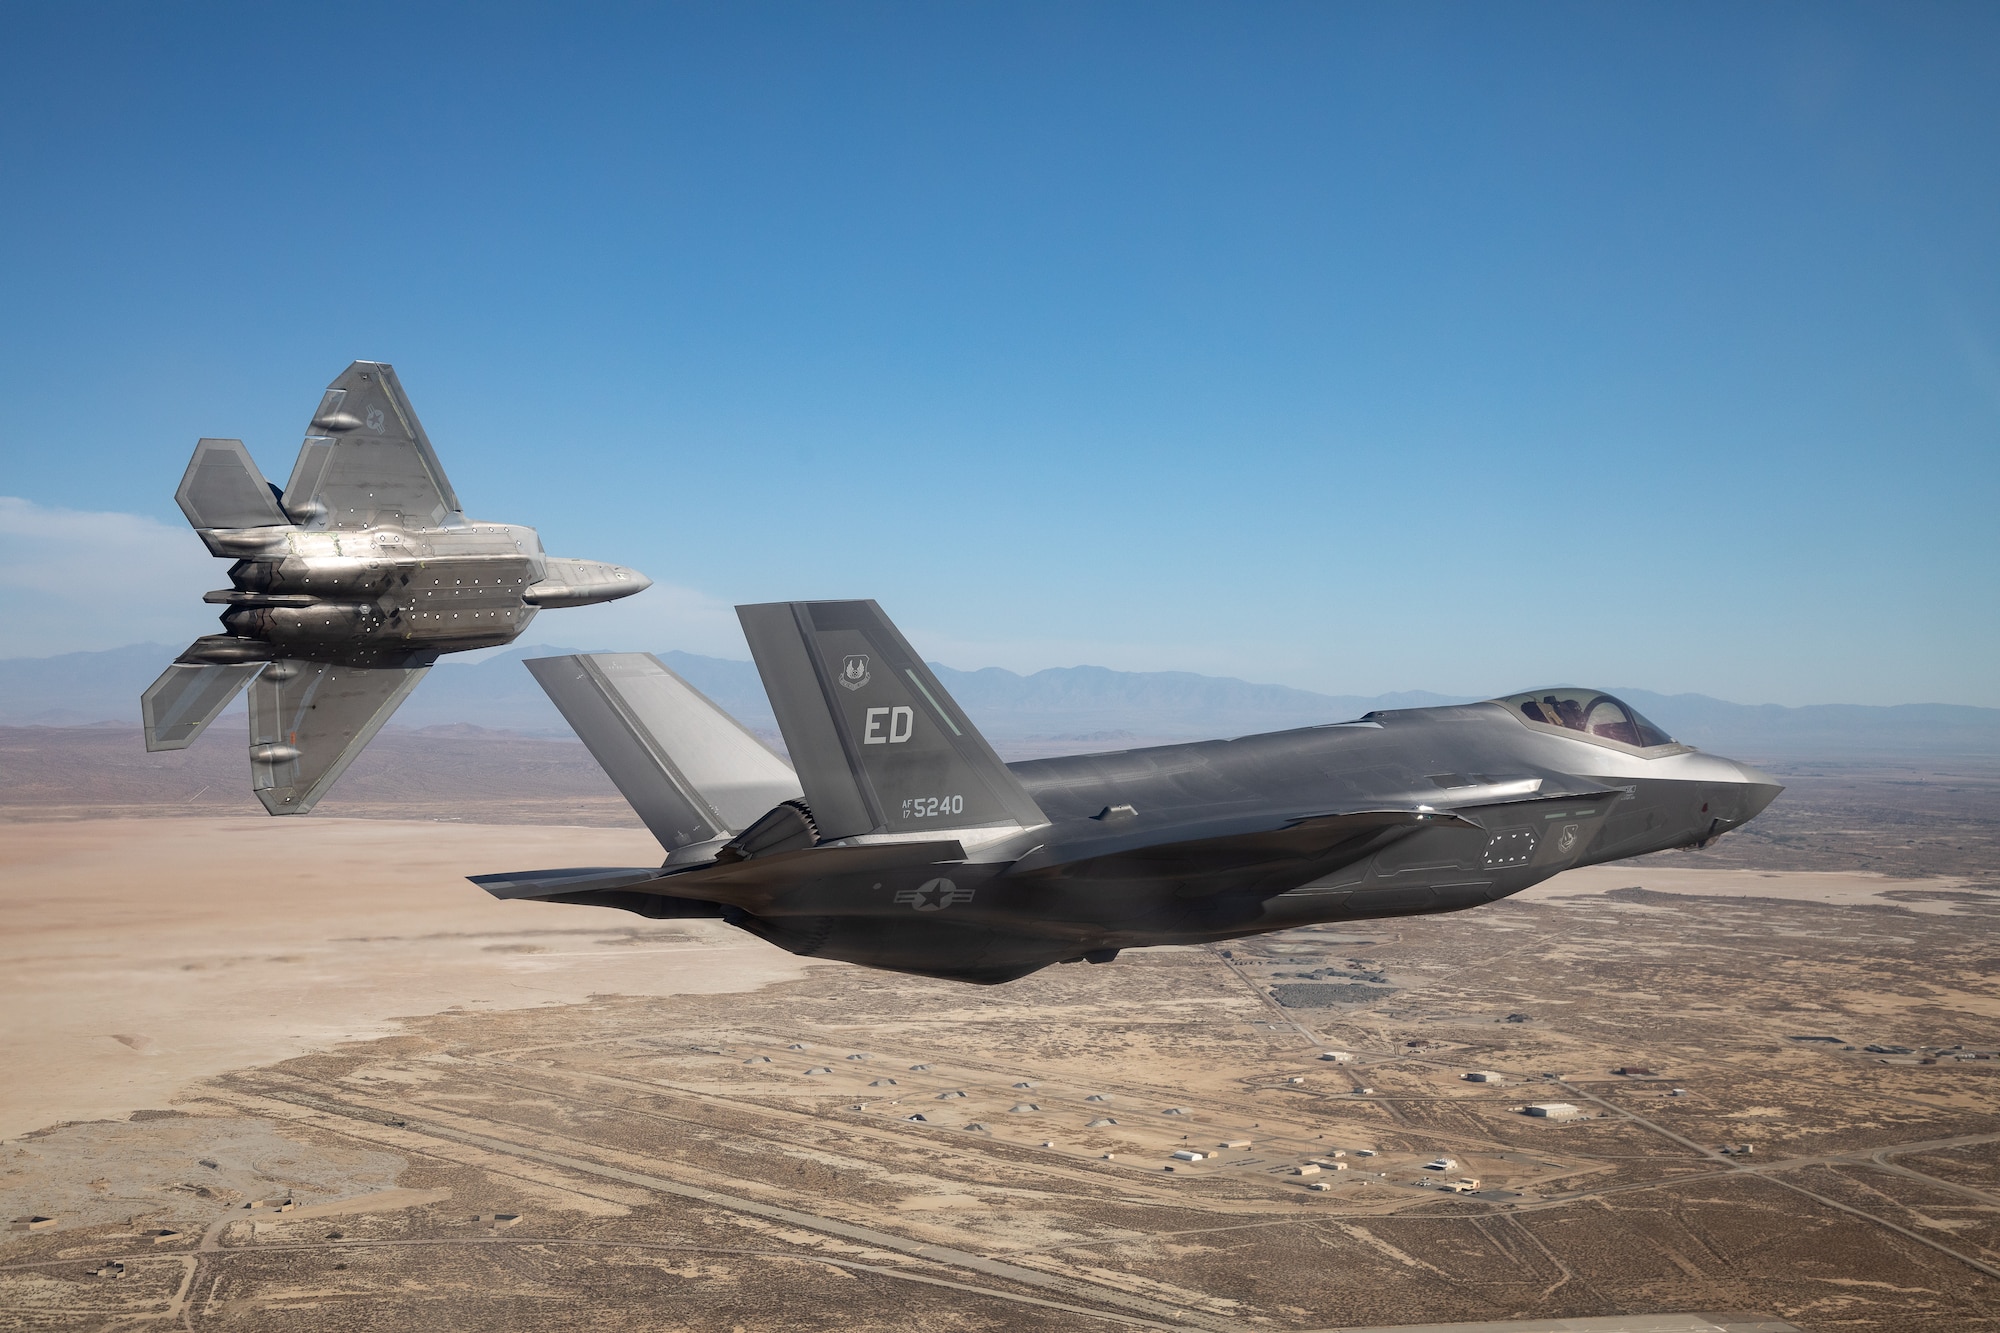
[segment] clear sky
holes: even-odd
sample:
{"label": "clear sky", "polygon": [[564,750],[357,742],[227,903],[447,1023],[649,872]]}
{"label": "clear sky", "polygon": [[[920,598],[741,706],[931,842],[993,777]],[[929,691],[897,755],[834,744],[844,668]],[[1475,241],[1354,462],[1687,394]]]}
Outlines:
{"label": "clear sky", "polygon": [[281,481],[322,387],[352,358],[392,360],[474,515],[538,525],[551,551],[632,564],[661,586],[621,606],[555,613],[529,631],[540,642],[741,654],[732,602],[873,595],[927,655],[958,667],[1188,669],[1352,694],[1415,688],[1479,695],[1568,679],[1771,702],[2000,701],[2000,5],[1970,4],[731,4],[696,5],[7,5],[0,101],[0,402],[0,657],[193,637],[214,625],[198,594],[223,584],[170,498],[197,435],[239,436]]}

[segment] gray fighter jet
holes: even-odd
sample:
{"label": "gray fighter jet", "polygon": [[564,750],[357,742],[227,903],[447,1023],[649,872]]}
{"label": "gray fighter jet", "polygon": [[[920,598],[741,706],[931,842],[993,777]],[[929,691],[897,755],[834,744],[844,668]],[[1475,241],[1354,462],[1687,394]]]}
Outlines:
{"label": "gray fighter jet", "polygon": [[440,654],[507,644],[524,630],[539,608],[585,605],[629,596],[651,585],[643,575],[614,565],[546,556],[532,527],[468,520],[390,364],[357,360],[330,385],[312,421],[285,491],[265,481],[240,439],[201,439],[175,497],[213,556],[232,560],[231,588],[208,593],[227,632],[197,639],[141,697],[147,750],[186,748],[248,684],[252,787],[271,814],[307,813],[407,697]]}
{"label": "gray fighter jet", "polygon": [[660,868],[539,871],[474,878],[494,896],[610,906],[657,918],[718,917],[797,954],[992,985],[1058,962],[1108,962],[1126,947],[1217,941],[1309,924],[1452,911],[1494,902],[1570,868],[1707,842],[1755,817],[1782,789],[1769,775],[1677,743],[1618,699],[1594,690],[1548,689],[1467,706],[1375,712],[1355,721],[1234,739],[1004,764],[873,601],[764,604],[737,608],[793,764],[789,765],[649,654],[584,655],[530,660],[528,667],[669,853]]}

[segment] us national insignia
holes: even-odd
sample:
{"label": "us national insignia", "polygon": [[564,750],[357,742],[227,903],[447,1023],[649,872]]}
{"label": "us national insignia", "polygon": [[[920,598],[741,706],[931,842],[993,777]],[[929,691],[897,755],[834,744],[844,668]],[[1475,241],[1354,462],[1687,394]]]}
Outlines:
{"label": "us national insignia", "polygon": [[936,878],[915,889],[898,891],[893,900],[899,904],[908,904],[916,911],[939,911],[955,904],[973,901],[976,889],[958,889],[948,878]]}
{"label": "us national insignia", "polygon": [[839,683],[848,690],[857,690],[867,685],[871,678],[868,668],[869,658],[864,654],[853,654],[845,657]]}

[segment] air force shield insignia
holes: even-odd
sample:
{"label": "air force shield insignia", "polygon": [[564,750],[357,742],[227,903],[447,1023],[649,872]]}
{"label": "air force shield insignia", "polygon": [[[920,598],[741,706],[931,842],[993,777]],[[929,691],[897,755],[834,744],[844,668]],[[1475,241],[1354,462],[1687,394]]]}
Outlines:
{"label": "air force shield insignia", "polygon": [[850,690],[857,690],[867,685],[871,678],[869,670],[869,657],[864,654],[853,654],[845,657],[839,681],[842,686]]}

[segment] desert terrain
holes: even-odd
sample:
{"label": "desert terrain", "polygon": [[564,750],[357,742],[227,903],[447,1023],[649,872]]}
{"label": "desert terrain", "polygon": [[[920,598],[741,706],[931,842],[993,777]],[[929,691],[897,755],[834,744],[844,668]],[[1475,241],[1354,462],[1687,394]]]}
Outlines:
{"label": "desert terrain", "polygon": [[8,1079],[0,1088],[0,1195],[15,1229],[0,1238],[0,1326],[29,1328],[1346,1329],[1534,1319],[1596,1329],[1968,1329],[2000,1324],[1999,771],[1981,765],[1801,767],[1765,819],[1709,850],[1579,871],[1477,912],[1297,931],[1218,947],[1129,952],[1111,965],[1057,967],[1002,988],[974,988],[795,959],[721,925],[486,899],[463,875],[560,864],[643,864],[659,853],[577,745],[484,733],[386,733],[314,818],[274,822],[249,801],[235,745],[146,757],[112,728],[23,728],[0,732],[0,901]]}

